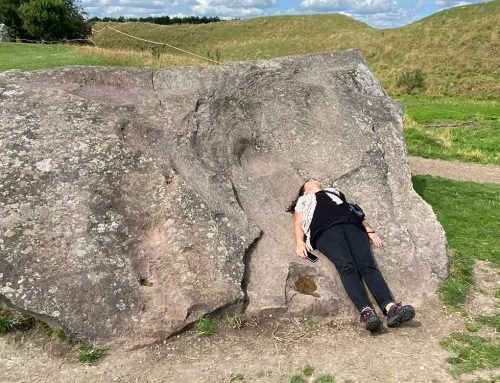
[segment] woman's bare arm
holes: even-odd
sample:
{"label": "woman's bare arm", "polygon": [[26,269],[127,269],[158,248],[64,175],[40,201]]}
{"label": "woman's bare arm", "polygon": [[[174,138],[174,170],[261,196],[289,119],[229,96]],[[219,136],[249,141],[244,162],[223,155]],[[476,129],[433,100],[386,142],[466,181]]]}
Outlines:
{"label": "woman's bare arm", "polygon": [[369,238],[373,244],[377,247],[381,246],[382,244],[382,242],[380,238],[374,231],[366,220],[363,220],[362,223],[367,233]]}
{"label": "woman's bare arm", "polygon": [[304,232],[302,228],[302,221],[300,213],[296,212],[294,214],[294,229],[296,244],[296,254],[302,258],[306,258],[307,256],[307,247],[304,241],[304,236],[305,236]]}
{"label": "woman's bare arm", "polygon": [[367,233],[370,232],[374,232],[374,231],[366,220],[364,220],[363,219],[362,224],[364,227]]}

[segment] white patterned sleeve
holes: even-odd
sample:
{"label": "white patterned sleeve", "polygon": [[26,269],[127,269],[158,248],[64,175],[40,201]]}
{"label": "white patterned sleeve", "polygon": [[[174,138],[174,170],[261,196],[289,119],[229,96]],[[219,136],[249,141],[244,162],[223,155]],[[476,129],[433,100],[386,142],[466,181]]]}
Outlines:
{"label": "white patterned sleeve", "polygon": [[295,208],[295,211],[300,213],[302,216],[304,208],[305,204],[305,200],[304,196],[302,196],[298,198]]}

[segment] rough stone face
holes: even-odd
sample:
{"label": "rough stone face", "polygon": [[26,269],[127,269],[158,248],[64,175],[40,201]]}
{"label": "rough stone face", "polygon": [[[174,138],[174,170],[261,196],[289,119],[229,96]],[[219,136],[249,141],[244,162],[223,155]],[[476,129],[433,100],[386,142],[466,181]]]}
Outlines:
{"label": "rough stone face", "polygon": [[77,336],[104,345],[139,346],[160,340],[216,309],[337,315],[353,310],[334,268],[325,257],[312,264],[295,256],[292,217],[284,211],[307,176],[319,177],[325,187],[333,183],[364,208],[369,221],[386,243],[374,254],[395,296],[418,304],[421,298],[433,292],[448,270],[445,235],[430,207],[414,192],[403,139],[401,105],[386,95],[357,50],[226,64],[218,67],[174,67],[153,73],[150,69],[72,67],[32,72],[11,71],[0,74],[0,295],[5,301]]}
{"label": "rough stone face", "polygon": [[9,35],[7,26],[4,24],[0,24],[0,42],[10,42],[11,40],[10,35]]}

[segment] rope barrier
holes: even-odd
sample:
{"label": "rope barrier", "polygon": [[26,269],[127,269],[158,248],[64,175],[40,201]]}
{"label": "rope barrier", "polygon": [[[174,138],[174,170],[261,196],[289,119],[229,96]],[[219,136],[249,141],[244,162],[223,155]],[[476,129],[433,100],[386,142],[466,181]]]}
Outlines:
{"label": "rope barrier", "polygon": [[36,43],[41,44],[51,44],[64,43],[73,42],[80,41],[78,42],[85,41],[93,41],[90,39],[73,39],[53,40],[34,40],[18,38],[17,40],[24,42]]}
{"label": "rope barrier", "polygon": [[213,62],[217,64],[221,64],[221,63],[217,61],[197,54],[174,46],[167,43],[159,42],[145,39],[135,36],[129,34],[118,30],[114,28],[109,26],[105,26],[105,27],[98,31],[92,29],[93,34],[101,32],[106,29],[109,29],[116,32],[131,38],[150,43],[169,47],[180,51],[197,57],[206,60]]}

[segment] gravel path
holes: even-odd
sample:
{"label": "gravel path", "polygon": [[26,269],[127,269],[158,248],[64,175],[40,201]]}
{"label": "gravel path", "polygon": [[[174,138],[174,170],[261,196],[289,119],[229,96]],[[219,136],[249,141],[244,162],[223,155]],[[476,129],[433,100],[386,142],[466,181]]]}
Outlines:
{"label": "gravel path", "polygon": [[[289,383],[292,375],[299,373],[307,363],[315,368],[312,378],[305,380],[310,383],[322,374],[333,374],[336,383],[403,383],[470,383],[479,381],[490,382],[500,373],[500,369],[479,369],[471,374],[454,377],[450,372],[451,366],[445,358],[455,355],[441,346],[439,342],[454,332],[464,330],[466,319],[458,313],[448,312],[435,295],[426,300],[419,306],[414,320],[397,328],[385,328],[373,335],[362,328],[356,315],[345,319],[319,318],[316,324],[308,325],[301,317],[277,316],[261,316],[240,329],[231,329],[223,318],[219,322],[217,333],[209,337],[200,336],[190,329],[159,344],[131,351],[113,350],[95,364],[88,366],[76,362],[75,354],[68,342],[48,337],[42,327],[26,332],[11,333],[0,337],[0,382],[98,383]],[[465,307],[478,315],[491,315],[490,307],[497,307],[500,300],[495,295],[498,270],[488,262],[478,261],[475,267],[477,285],[468,295]],[[490,327],[484,326],[475,334],[498,340],[498,334]]]}
{"label": "gravel path", "polygon": [[469,181],[483,183],[500,183],[500,166],[496,165],[471,163],[456,161],[449,161],[438,159],[431,159],[413,156],[409,156],[409,164],[413,175],[420,174],[438,176],[446,178],[464,181]]}

